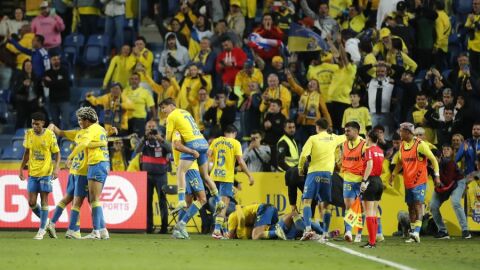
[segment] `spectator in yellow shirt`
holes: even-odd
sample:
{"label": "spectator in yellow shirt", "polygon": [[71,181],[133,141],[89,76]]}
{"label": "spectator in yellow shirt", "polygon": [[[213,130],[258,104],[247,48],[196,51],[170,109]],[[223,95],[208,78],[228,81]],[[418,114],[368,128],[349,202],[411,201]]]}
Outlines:
{"label": "spectator in yellow shirt", "polygon": [[270,100],[275,99],[281,99],[283,107],[282,108],[282,115],[283,113],[288,120],[289,116],[289,111],[291,103],[291,94],[289,90],[285,87],[279,83],[279,79],[277,75],[272,73],[268,77],[267,81],[269,85],[262,95],[262,101],[259,108],[260,112],[264,113],[269,106]]}
{"label": "spectator in yellow shirt", "polygon": [[[20,30],[21,39],[17,42],[23,47],[31,50],[32,48],[32,42],[35,36],[35,35],[32,31],[30,25],[24,25]],[[23,67],[23,63],[27,60],[31,58],[30,56],[21,52],[17,50],[13,44],[7,42],[6,47],[8,50],[16,55],[16,68],[20,71],[21,71]]]}
{"label": "spectator in yellow shirt", "polygon": [[179,93],[176,102],[179,108],[186,110],[189,106],[191,100],[198,100],[198,92],[201,87],[205,88],[209,94],[212,89],[211,75],[204,75],[199,67],[195,64],[191,64],[189,68],[188,68]]}
{"label": "spectator in yellow shirt", "polygon": [[103,82],[103,88],[106,89],[111,81],[120,83],[122,86],[126,86],[128,83],[128,79],[131,72],[136,62],[133,60],[134,56],[130,56],[131,49],[129,45],[123,45],[120,54],[114,56],[110,62],[108,69]]}
{"label": "spectator in yellow shirt", "polygon": [[468,29],[469,33],[468,43],[469,57],[470,63],[473,70],[480,70],[480,0],[473,0],[473,13],[469,14],[466,22],[464,26]]}
{"label": "spectator in yellow shirt", "polygon": [[[132,72],[141,71],[143,68],[148,76],[152,76],[152,66],[154,58],[153,54],[150,50],[146,48],[146,40],[143,36],[138,36],[135,41],[135,45],[132,49],[131,57],[129,59],[130,63],[128,63],[128,66],[133,66]],[[141,86],[145,88],[149,87],[144,78],[141,78]]]}
{"label": "spectator in yellow shirt", "polygon": [[435,21],[435,27],[436,37],[434,45],[434,62],[437,69],[442,70],[446,69],[447,62],[447,57],[449,37],[452,29],[449,17],[445,11],[445,3],[442,1],[436,1],[435,6],[437,13],[438,17]]}
{"label": "spectator in yellow shirt", "polygon": [[208,92],[205,88],[201,87],[198,91],[198,99],[191,100],[190,103],[192,114],[200,130],[203,131],[205,130],[204,117],[206,112],[215,104],[215,100],[209,97]]}
{"label": "spectator in yellow shirt", "polygon": [[129,118],[128,123],[129,133],[145,134],[145,125],[147,118],[147,110],[150,110],[152,120],[158,120],[157,112],[154,101],[152,95],[149,91],[144,88],[140,87],[140,74],[136,73],[132,73],[129,80],[130,86],[124,89],[124,94],[133,102],[134,106],[134,110],[129,114]]}
{"label": "spectator in yellow shirt", "polygon": [[93,96],[91,92],[87,94],[86,99],[90,103],[95,106],[102,106],[104,110],[105,114],[104,121],[105,128],[108,134],[114,133],[112,128],[116,128],[120,135],[126,135],[128,131],[128,119],[129,115],[134,109],[134,104],[130,100],[122,91],[122,85],[118,83],[112,83],[110,87],[110,93],[97,97]]}
{"label": "spectator in yellow shirt", "polygon": [[308,69],[307,76],[308,80],[316,79],[319,83],[319,87],[321,95],[325,102],[329,102],[328,95],[328,90],[330,85],[332,81],[333,75],[339,68],[339,66],[333,62],[333,55],[329,52],[325,53],[322,53],[321,58],[321,65],[310,65]]}
{"label": "spectator in yellow shirt", "polygon": [[372,4],[371,5],[371,0],[369,0],[364,10],[357,4],[355,5],[350,5],[348,9],[348,13],[344,13],[340,20],[342,29],[348,29],[353,31],[357,34],[363,31],[366,22],[370,12]]}
{"label": "spectator in yellow shirt", "polygon": [[126,171],[127,169],[127,161],[123,140],[119,138],[113,141],[113,147],[111,151],[109,157],[110,155],[111,170],[114,171]]}
{"label": "spectator in yellow shirt", "polygon": [[[157,104],[159,104],[165,99],[169,98],[176,99],[178,94],[180,90],[180,87],[173,73],[170,69],[166,69],[166,75],[161,77],[161,83],[157,84],[152,78],[145,73],[143,74],[147,82],[153,91],[157,93],[158,97],[157,98]],[[159,110],[158,115],[161,126],[165,126],[166,122],[166,114]]]}
{"label": "spectator in yellow shirt", "polygon": [[386,56],[386,62],[392,65],[402,66],[405,70],[410,71],[414,73],[416,71],[417,67],[417,63],[412,59],[405,53],[402,50],[402,41],[399,39],[393,39],[391,42],[391,48],[388,52]]}

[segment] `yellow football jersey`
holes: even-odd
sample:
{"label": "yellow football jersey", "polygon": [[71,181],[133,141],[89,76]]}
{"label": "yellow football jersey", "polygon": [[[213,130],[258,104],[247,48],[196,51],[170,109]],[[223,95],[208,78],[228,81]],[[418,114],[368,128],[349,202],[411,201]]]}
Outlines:
{"label": "yellow football jersey", "polygon": [[[83,144],[87,145],[91,142],[107,142],[107,135],[105,129],[101,126],[96,123],[89,126],[86,130],[86,132],[82,134],[78,140],[77,144]],[[87,164],[92,165],[97,164],[104,161],[109,161],[109,156],[108,147],[104,146],[104,147],[89,148],[85,151],[87,151]]]}
{"label": "yellow football jersey", "polygon": [[213,181],[226,182],[234,183],[234,173],[236,157],[238,156],[242,156],[242,151],[241,147],[240,142],[233,138],[227,138],[222,136],[212,141],[212,142],[208,150],[212,152],[213,160],[213,167],[210,176]]}
{"label": "yellow football jersey", "polygon": [[29,151],[29,159],[28,164],[29,176],[40,177],[51,176],[53,169],[52,154],[58,153],[60,151],[58,145],[56,137],[53,131],[45,128],[41,135],[36,135],[32,128],[26,132],[23,144],[25,151]]}
{"label": "yellow football jersey", "polygon": [[229,215],[228,222],[228,227],[229,231],[236,231],[237,238],[242,239],[251,239],[251,232],[256,221],[258,208],[260,207],[260,204],[254,204],[243,207],[238,206],[234,212]]}
{"label": "yellow football jersey", "polygon": [[[173,144],[172,147],[172,153],[174,161],[174,164],[177,168],[179,163],[180,157],[180,152],[174,148]],[[183,141],[179,132],[175,131],[173,134],[172,141],[172,143],[176,141]],[[198,170],[199,170],[198,164],[195,160],[189,169]]]}
{"label": "yellow football jersey", "polygon": [[204,138],[199,129],[192,115],[188,112],[184,110],[180,109],[174,109],[168,116],[166,122],[167,122],[166,133],[166,137],[167,141],[172,141],[173,131],[178,131],[181,135],[184,142],[188,142],[193,141],[199,139],[204,139]]}
{"label": "yellow football jersey", "polygon": [[[70,174],[86,176],[87,174],[88,169],[87,158],[87,149],[85,149],[85,150],[76,155],[72,160],[72,164],[69,171]],[[64,131],[64,134],[67,139],[76,143],[74,144],[76,145],[82,136],[82,134],[86,132],[86,130],[84,129],[81,129],[77,130],[72,130]]]}
{"label": "yellow football jersey", "polygon": [[308,169],[308,173],[316,172],[320,172],[320,171],[333,173],[335,165],[335,151],[338,145],[344,142],[346,139],[345,135],[338,136],[334,134],[330,134],[325,131],[312,136],[310,136],[302,150],[302,151],[299,163],[299,170],[303,170],[303,167],[308,156],[311,156],[311,161]]}

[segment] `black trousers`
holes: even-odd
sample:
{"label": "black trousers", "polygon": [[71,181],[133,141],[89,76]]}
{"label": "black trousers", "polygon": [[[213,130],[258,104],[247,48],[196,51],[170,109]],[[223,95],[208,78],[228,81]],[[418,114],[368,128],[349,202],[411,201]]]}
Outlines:
{"label": "black trousers", "polygon": [[161,226],[162,230],[166,230],[168,225],[168,209],[166,195],[162,190],[162,186],[167,185],[167,174],[155,175],[151,174],[147,174],[147,232],[153,232],[153,199],[154,189],[156,189],[158,196],[159,205],[161,218]]}
{"label": "black trousers", "polygon": [[[305,184],[305,177],[303,176],[299,176],[298,171],[298,167],[294,167],[289,169],[289,170],[285,172],[285,182],[287,186],[288,190],[288,196],[289,204],[292,205],[296,205],[297,199],[297,189],[301,191],[303,193],[304,188]],[[311,206],[312,212],[312,217],[314,216],[317,203],[317,199],[313,199],[312,202]]]}
{"label": "black trousers", "polygon": [[327,108],[331,117],[334,132],[338,133],[339,134],[344,134],[343,130],[341,126],[344,112],[350,105],[345,103],[337,102],[334,101],[330,103],[327,103]]}

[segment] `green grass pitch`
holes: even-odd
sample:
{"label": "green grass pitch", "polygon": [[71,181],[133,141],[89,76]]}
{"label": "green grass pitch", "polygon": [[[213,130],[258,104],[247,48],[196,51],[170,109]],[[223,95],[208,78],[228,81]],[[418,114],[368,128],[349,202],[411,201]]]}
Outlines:
{"label": "green grass pitch", "polygon": [[[32,240],[36,232],[13,232],[1,231],[0,236],[0,269],[60,269],[65,270],[88,269],[218,269],[341,269],[393,269],[385,265],[345,253],[337,249],[314,242],[286,241],[265,241],[215,240],[203,235],[191,235],[191,240],[175,240],[166,235],[125,234],[111,233],[111,240],[66,240],[62,231],[58,233],[59,239],[46,238],[41,241]],[[417,269],[455,269],[480,269],[480,239],[476,238],[468,240],[457,239],[445,240],[438,240],[425,236],[420,244],[408,244],[399,238],[387,238],[385,242],[379,244],[377,249],[367,250],[359,248],[359,244],[347,243],[343,241],[330,241],[335,244],[345,246],[361,253],[384,259]]]}

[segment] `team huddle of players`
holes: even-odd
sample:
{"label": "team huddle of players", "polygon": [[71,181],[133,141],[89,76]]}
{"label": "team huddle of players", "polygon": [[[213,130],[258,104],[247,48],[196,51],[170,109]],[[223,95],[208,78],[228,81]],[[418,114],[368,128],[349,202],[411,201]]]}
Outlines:
{"label": "team huddle of players", "polygon": [[[336,157],[340,157],[340,170],[344,180],[343,195],[346,212],[360,196],[369,236],[368,242],[361,247],[374,248],[377,240],[383,240],[383,235],[379,234],[380,220],[377,213],[383,189],[383,185],[380,176],[382,172],[383,152],[377,145],[378,135],[372,130],[364,139],[359,135],[360,127],[356,121],[345,124],[345,135],[336,135],[328,132],[328,123],[324,118],[316,121],[317,134],[310,137],[303,147],[298,166],[299,175],[303,174],[308,159],[310,160],[303,193],[303,217],[294,211],[279,218],[276,208],[268,204],[255,204],[243,207],[239,206],[227,217],[227,206],[233,195],[234,172],[236,161],[248,177],[251,186],[255,182],[243,159],[240,142],[235,139],[238,130],[233,126],[226,127],[223,136],[218,137],[209,144],[203,136],[189,112],[177,108],[173,99],[166,99],[160,103],[161,111],[167,115],[166,140],[172,142],[173,159],[177,169],[178,203],[173,212],[178,213],[178,221],[173,230],[172,237],[179,239],[189,239],[186,224],[207,201],[205,189],[206,184],[215,201],[215,227],[211,237],[218,239],[291,239],[327,241],[329,212],[324,210],[323,225],[312,221],[312,201],[316,199],[325,210],[331,198],[331,179],[336,163]],[[109,239],[99,198],[109,170],[109,161],[106,131],[100,126],[94,108],[84,107],[77,111],[78,122],[81,129],[64,131],[53,125],[44,128],[45,116],[39,112],[32,115],[32,129],[27,131],[24,143],[25,151],[19,174],[20,180],[25,180],[23,169],[28,162],[29,177],[28,182],[29,204],[34,214],[40,218],[40,228],[34,239],[42,240],[46,233],[56,239],[55,225],[67,204],[73,202],[66,238],[75,239]],[[414,126],[410,123],[402,123],[400,127],[401,145],[394,161],[396,165],[389,183],[402,170],[412,230],[408,242],[420,242],[420,232],[427,178],[427,159],[433,164],[435,184],[439,184],[439,169],[437,160],[424,142],[414,137]],[[51,180],[57,178],[60,160],[59,149],[55,135],[64,137],[74,142],[75,146],[66,163],[70,171],[66,195],[57,206],[52,218],[48,220],[48,193],[52,191]],[[79,210],[85,197],[88,197],[92,212],[93,231],[85,237],[80,237]],[[346,222],[344,240],[353,241],[352,227]],[[361,242],[361,228],[355,238],[355,242]],[[38,193],[41,198],[41,206],[37,205]],[[208,159],[214,163],[210,171]]]}

